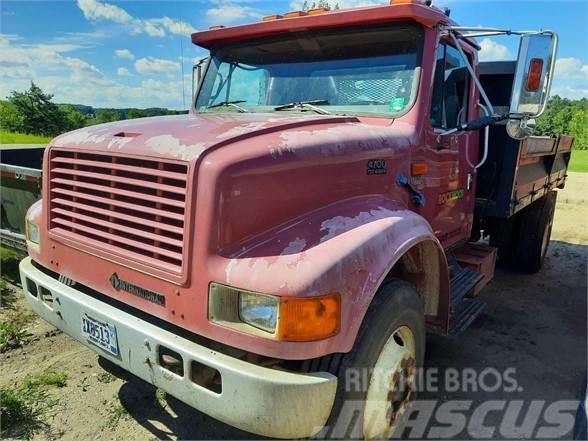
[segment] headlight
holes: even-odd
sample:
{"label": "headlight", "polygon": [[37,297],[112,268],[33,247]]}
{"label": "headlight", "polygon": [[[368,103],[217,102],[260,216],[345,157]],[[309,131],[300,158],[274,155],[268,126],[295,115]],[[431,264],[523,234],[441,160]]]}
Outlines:
{"label": "headlight", "polygon": [[40,241],[40,232],[38,224],[35,223],[29,220],[27,220],[26,225],[26,236],[27,240],[36,244],[39,245]]}
{"label": "headlight", "polygon": [[209,303],[208,314],[209,320],[218,324],[262,337],[288,341],[312,341],[324,339],[337,334],[340,330],[341,310],[341,296],[337,293],[314,297],[282,297],[247,291],[216,283],[211,283],[209,289]]}
{"label": "headlight", "polygon": [[246,292],[239,292],[239,316],[242,322],[271,333],[275,333],[277,322],[279,301],[278,297],[259,294],[255,294]]}

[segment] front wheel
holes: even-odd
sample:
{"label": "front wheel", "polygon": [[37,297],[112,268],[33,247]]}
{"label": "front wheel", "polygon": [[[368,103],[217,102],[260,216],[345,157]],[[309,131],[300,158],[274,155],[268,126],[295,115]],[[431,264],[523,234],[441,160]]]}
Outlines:
{"label": "front wheel", "polygon": [[[423,306],[419,297],[413,286],[402,281],[393,280],[383,285],[372,302],[365,317],[353,350],[344,356],[337,373],[339,379],[337,396],[329,424],[332,435],[365,439],[387,439],[392,435],[408,403],[415,396],[417,369],[422,367],[425,348],[425,326]],[[350,409],[358,410],[358,417],[352,421]]]}

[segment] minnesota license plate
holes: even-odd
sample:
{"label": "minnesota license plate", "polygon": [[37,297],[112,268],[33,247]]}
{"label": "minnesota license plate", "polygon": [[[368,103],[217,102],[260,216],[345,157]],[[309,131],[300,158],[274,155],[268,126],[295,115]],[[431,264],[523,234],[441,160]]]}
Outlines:
{"label": "minnesota license plate", "polygon": [[86,314],[81,316],[82,332],[83,334],[89,342],[103,349],[113,355],[119,355],[116,330],[115,325],[102,321],[98,320]]}

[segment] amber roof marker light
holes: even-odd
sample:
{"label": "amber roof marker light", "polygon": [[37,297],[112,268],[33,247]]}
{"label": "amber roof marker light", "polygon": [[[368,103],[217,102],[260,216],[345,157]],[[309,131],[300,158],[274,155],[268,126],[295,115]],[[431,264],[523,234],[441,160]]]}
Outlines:
{"label": "amber roof marker light", "polygon": [[302,17],[308,15],[307,12],[299,10],[300,11],[291,11],[284,14],[283,15],[284,18],[291,18]]}
{"label": "amber roof marker light", "polygon": [[270,15],[263,17],[262,21],[271,21],[284,18],[283,17],[283,16],[279,14],[274,14]]}
{"label": "amber roof marker light", "polygon": [[311,16],[320,14],[325,13],[330,11],[329,9],[320,7],[322,8],[316,8],[308,10],[307,14]]}
{"label": "amber roof marker light", "polygon": [[322,7],[318,8],[314,8],[307,11],[297,10],[299,11],[292,11],[282,14],[273,14],[263,17],[262,21],[266,22],[267,21],[271,21],[288,18],[294,18],[308,16],[312,16],[330,12],[330,9]]}
{"label": "amber roof marker light", "polygon": [[413,4],[427,6],[432,6],[432,0],[390,0],[390,5],[394,5]]}

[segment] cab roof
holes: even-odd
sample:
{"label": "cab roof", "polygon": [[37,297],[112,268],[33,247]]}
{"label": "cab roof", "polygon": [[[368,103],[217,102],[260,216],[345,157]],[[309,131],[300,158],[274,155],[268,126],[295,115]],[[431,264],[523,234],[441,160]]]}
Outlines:
{"label": "cab roof", "polygon": [[318,13],[286,18],[273,18],[269,20],[250,24],[228,27],[221,27],[198,32],[192,34],[192,43],[207,49],[213,49],[217,46],[232,42],[315,28],[327,29],[336,27],[379,24],[397,20],[413,20],[427,27],[432,27],[438,24],[454,24],[440,9],[414,2],[329,11]]}

